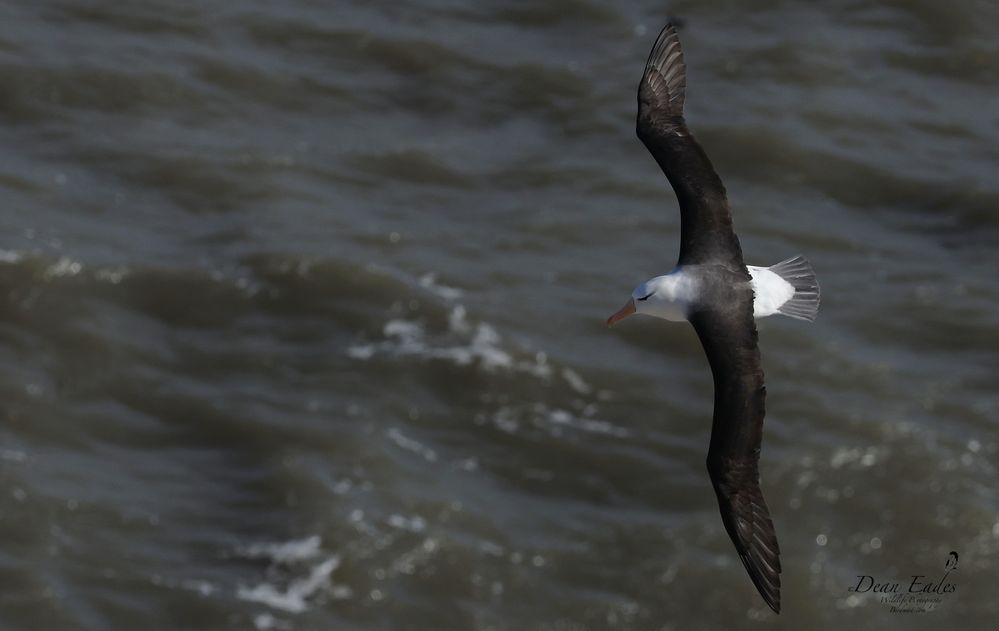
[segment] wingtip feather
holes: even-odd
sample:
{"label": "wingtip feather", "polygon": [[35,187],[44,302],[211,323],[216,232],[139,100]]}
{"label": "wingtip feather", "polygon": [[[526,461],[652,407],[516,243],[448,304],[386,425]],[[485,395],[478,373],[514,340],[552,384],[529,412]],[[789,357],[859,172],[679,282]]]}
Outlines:
{"label": "wingtip feather", "polygon": [[725,461],[709,461],[709,469],[718,499],[723,523],[750,578],[762,598],[775,613],[780,613],[781,566],[780,561],[780,550],[773,524],[759,485],[755,462]]}
{"label": "wingtip feather", "polygon": [[657,38],[648,59],[643,77],[643,86],[647,85],[658,98],[654,109],[661,109],[669,116],[682,116],[686,85],[686,71],[681,44],[674,23],[669,21],[664,27]]}

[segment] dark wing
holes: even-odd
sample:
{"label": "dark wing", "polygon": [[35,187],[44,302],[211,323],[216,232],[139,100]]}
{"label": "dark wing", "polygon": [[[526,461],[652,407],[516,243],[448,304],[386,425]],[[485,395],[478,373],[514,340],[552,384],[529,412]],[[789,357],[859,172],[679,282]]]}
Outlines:
{"label": "dark wing", "polygon": [[683,116],[686,82],[686,71],[679,39],[673,25],[668,24],[661,32],[651,52],[639,87],[638,100],[637,134],[658,163],[670,182],[678,198],[681,214],[681,239],[679,264],[716,263],[731,263],[739,268],[743,265],[741,247],[732,227],[732,220],[724,186],[704,151],[687,128]]}
{"label": "dark wing", "polygon": [[702,343],[714,376],[715,394],[712,432],[707,463],[710,476],[716,492],[723,522],[751,579],[766,602],[776,612],[780,612],[780,552],[771,518],[760,488],[758,467],[765,410],[765,389],[756,329],[752,313],[752,292],[747,285],[736,285],[729,290],[734,294],[726,297],[727,310],[701,310],[693,312],[689,317]]}

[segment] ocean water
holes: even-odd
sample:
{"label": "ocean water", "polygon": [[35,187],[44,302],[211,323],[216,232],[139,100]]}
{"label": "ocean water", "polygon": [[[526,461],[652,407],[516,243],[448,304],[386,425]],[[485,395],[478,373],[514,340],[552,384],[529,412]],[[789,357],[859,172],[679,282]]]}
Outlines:
{"label": "ocean water", "polygon": [[[679,2],[243,2],[43,0],[0,4],[0,578],[0,628],[13,630],[252,629],[991,629],[999,618],[999,494],[996,490],[999,320],[999,53],[994,35],[999,3],[989,1]],[[783,613],[771,613],[750,583],[725,532],[704,466],[713,397],[708,365],[690,326],[634,318],[609,331],[602,324],[639,282],[673,267],[679,234],[675,196],[634,133],[635,91],[652,41],[668,16],[680,17],[688,71],[687,120],[725,181],[747,262],[766,266],[800,252],[813,261],[824,294],[815,324],[772,318],[759,323],[769,397],[761,471],[783,554]],[[913,577],[955,588],[900,614],[860,577],[907,592]],[[951,550],[960,563],[945,575]]]}

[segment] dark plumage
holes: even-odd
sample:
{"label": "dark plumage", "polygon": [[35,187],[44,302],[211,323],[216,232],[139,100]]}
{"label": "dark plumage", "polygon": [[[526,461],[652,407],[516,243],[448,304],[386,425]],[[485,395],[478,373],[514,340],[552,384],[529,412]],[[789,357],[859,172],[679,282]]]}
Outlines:
{"label": "dark plumage", "polygon": [[687,316],[702,343],[712,371],[715,389],[713,423],[707,465],[718,500],[723,522],[752,581],[773,611],[780,612],[780,553],[774,528],[759,485],[759,462],[765,406],[765,389],[754,316],[754,295],[738,238],[734,231],[725,188],[704,151],[687,128],[683,116],[686,82],[686,71],[679,39],[673,25],[665,26],[651,51],[638,91],[637,134],[658,163],[674,189],[679,202],[681,217],[681,242],[678,266],[695,266],[703,287],[700,299]]}

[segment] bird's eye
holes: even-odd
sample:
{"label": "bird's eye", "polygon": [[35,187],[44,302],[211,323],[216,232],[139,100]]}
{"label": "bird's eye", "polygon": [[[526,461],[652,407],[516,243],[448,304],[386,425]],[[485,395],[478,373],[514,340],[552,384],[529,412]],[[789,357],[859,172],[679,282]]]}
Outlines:
{"label": "bird's eye", "polygon": [[639,301],[645,301],[649,298],[655,293],[653,292],[652,292],[647,295],[641,298],[636,299]]}

